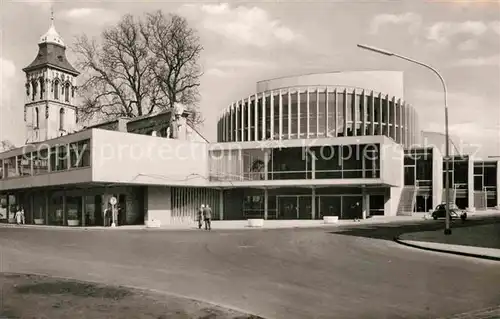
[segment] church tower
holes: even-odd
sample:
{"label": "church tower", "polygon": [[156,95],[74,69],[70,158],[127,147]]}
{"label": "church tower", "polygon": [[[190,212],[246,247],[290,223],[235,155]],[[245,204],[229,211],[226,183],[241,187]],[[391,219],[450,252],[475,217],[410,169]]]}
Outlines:
{"label": "church tower", "polygon": [[76,112],[75,101],[76,77],[80,74],[68,61],[65,54],[66,48],[62,38],[55,29],[53,15],[52,13],[50,29],[40,39],[38,44],[39,50],[37,55],[33,62],[23,70],[26,75],[26,97],[24,109],[24,118],[27,134],[27,143],[39,142],[72,133],[76,128]]}

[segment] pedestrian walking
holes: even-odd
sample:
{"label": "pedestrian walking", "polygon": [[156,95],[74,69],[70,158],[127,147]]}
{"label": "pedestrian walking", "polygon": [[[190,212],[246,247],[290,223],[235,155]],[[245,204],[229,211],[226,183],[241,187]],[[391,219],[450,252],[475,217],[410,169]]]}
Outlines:
{"label": "pedestrian walking", "polygon": [[206,205],[205,209],[204,210],[204,214],[205,230],[211,230],[211,225],[212,211],[209,205]]}
{"label": "pedestrian walking", "polygon": [[205,205],[203,204],[202,204],[199,209],[197,213],[198,228],[200,229],[202,228],[202,224],[204,216]]}
{"label": "pedestrian walking", "polygon": [[25,214],[24,209],[25,208],[21,207],[21,222],[24,226],[25,222]]}
{"label": "pedestrian walking", "polygon": [[22,220],[21,214],[21,210],[19,206],[16,211],[15,216],[16,224],[19,225],[21,224]]}

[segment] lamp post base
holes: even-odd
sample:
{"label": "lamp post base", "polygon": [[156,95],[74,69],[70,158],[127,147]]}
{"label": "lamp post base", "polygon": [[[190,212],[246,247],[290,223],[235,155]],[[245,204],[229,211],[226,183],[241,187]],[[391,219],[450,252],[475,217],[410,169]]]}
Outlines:
{"label": "lamp post base", "polygon": [[448,228],[444,230],[444,234],[447,235],[451,235],[452,234],[452,230],[449,228]]}

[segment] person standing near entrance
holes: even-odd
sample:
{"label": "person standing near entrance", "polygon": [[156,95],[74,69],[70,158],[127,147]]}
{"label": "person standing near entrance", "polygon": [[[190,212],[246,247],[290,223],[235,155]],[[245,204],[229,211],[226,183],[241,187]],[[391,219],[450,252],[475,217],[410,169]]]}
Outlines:
{"label": "person standing near entrance", "polygon": [[201,229],[202,225],[202,223],[204,216],[205,205],[203,204],[202,204],[199,209],[197,213],[198,228]]}
{"label": "person standing near entrance", "polygon": [[16,224],[19,225],[20,225],[22,221],[21,210],[19,206],[16,211],[15,216]]}
{"label": "person standing near entrance", "polygon": [[24,209],[25,208],[21,207],[21,222],[24,226],[25,222],[25,214]]}
{"label": "person standing near entrance", "polygon": [[209,205],[206,205],[205,209],[204,210],[204,214],[205,230],[211,230],[211,225],[212,211]]}

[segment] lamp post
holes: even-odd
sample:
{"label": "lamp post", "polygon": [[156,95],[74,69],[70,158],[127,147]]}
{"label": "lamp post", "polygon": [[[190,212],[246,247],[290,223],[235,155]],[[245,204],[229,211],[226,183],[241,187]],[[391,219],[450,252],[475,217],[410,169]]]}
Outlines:
{"label": "lamp post", "polygon": [[450,212],[449,201],[450,197],[449,164],[450,157],[449,150],[449,130],[448,119],[447,88],[444,79],[440,73],[434,68],[424,63],[389,51],[382,49],[360,44],[356,45],[360,48],[384,55],[398,58],[424,67],[432,71],[441,81],[444,93],[444,101],[445,123],[445,173],[445,197],[446,201],[445,205],[446,211],[446,221],[444,233],[446,235],[451,235],[450,220]]}

